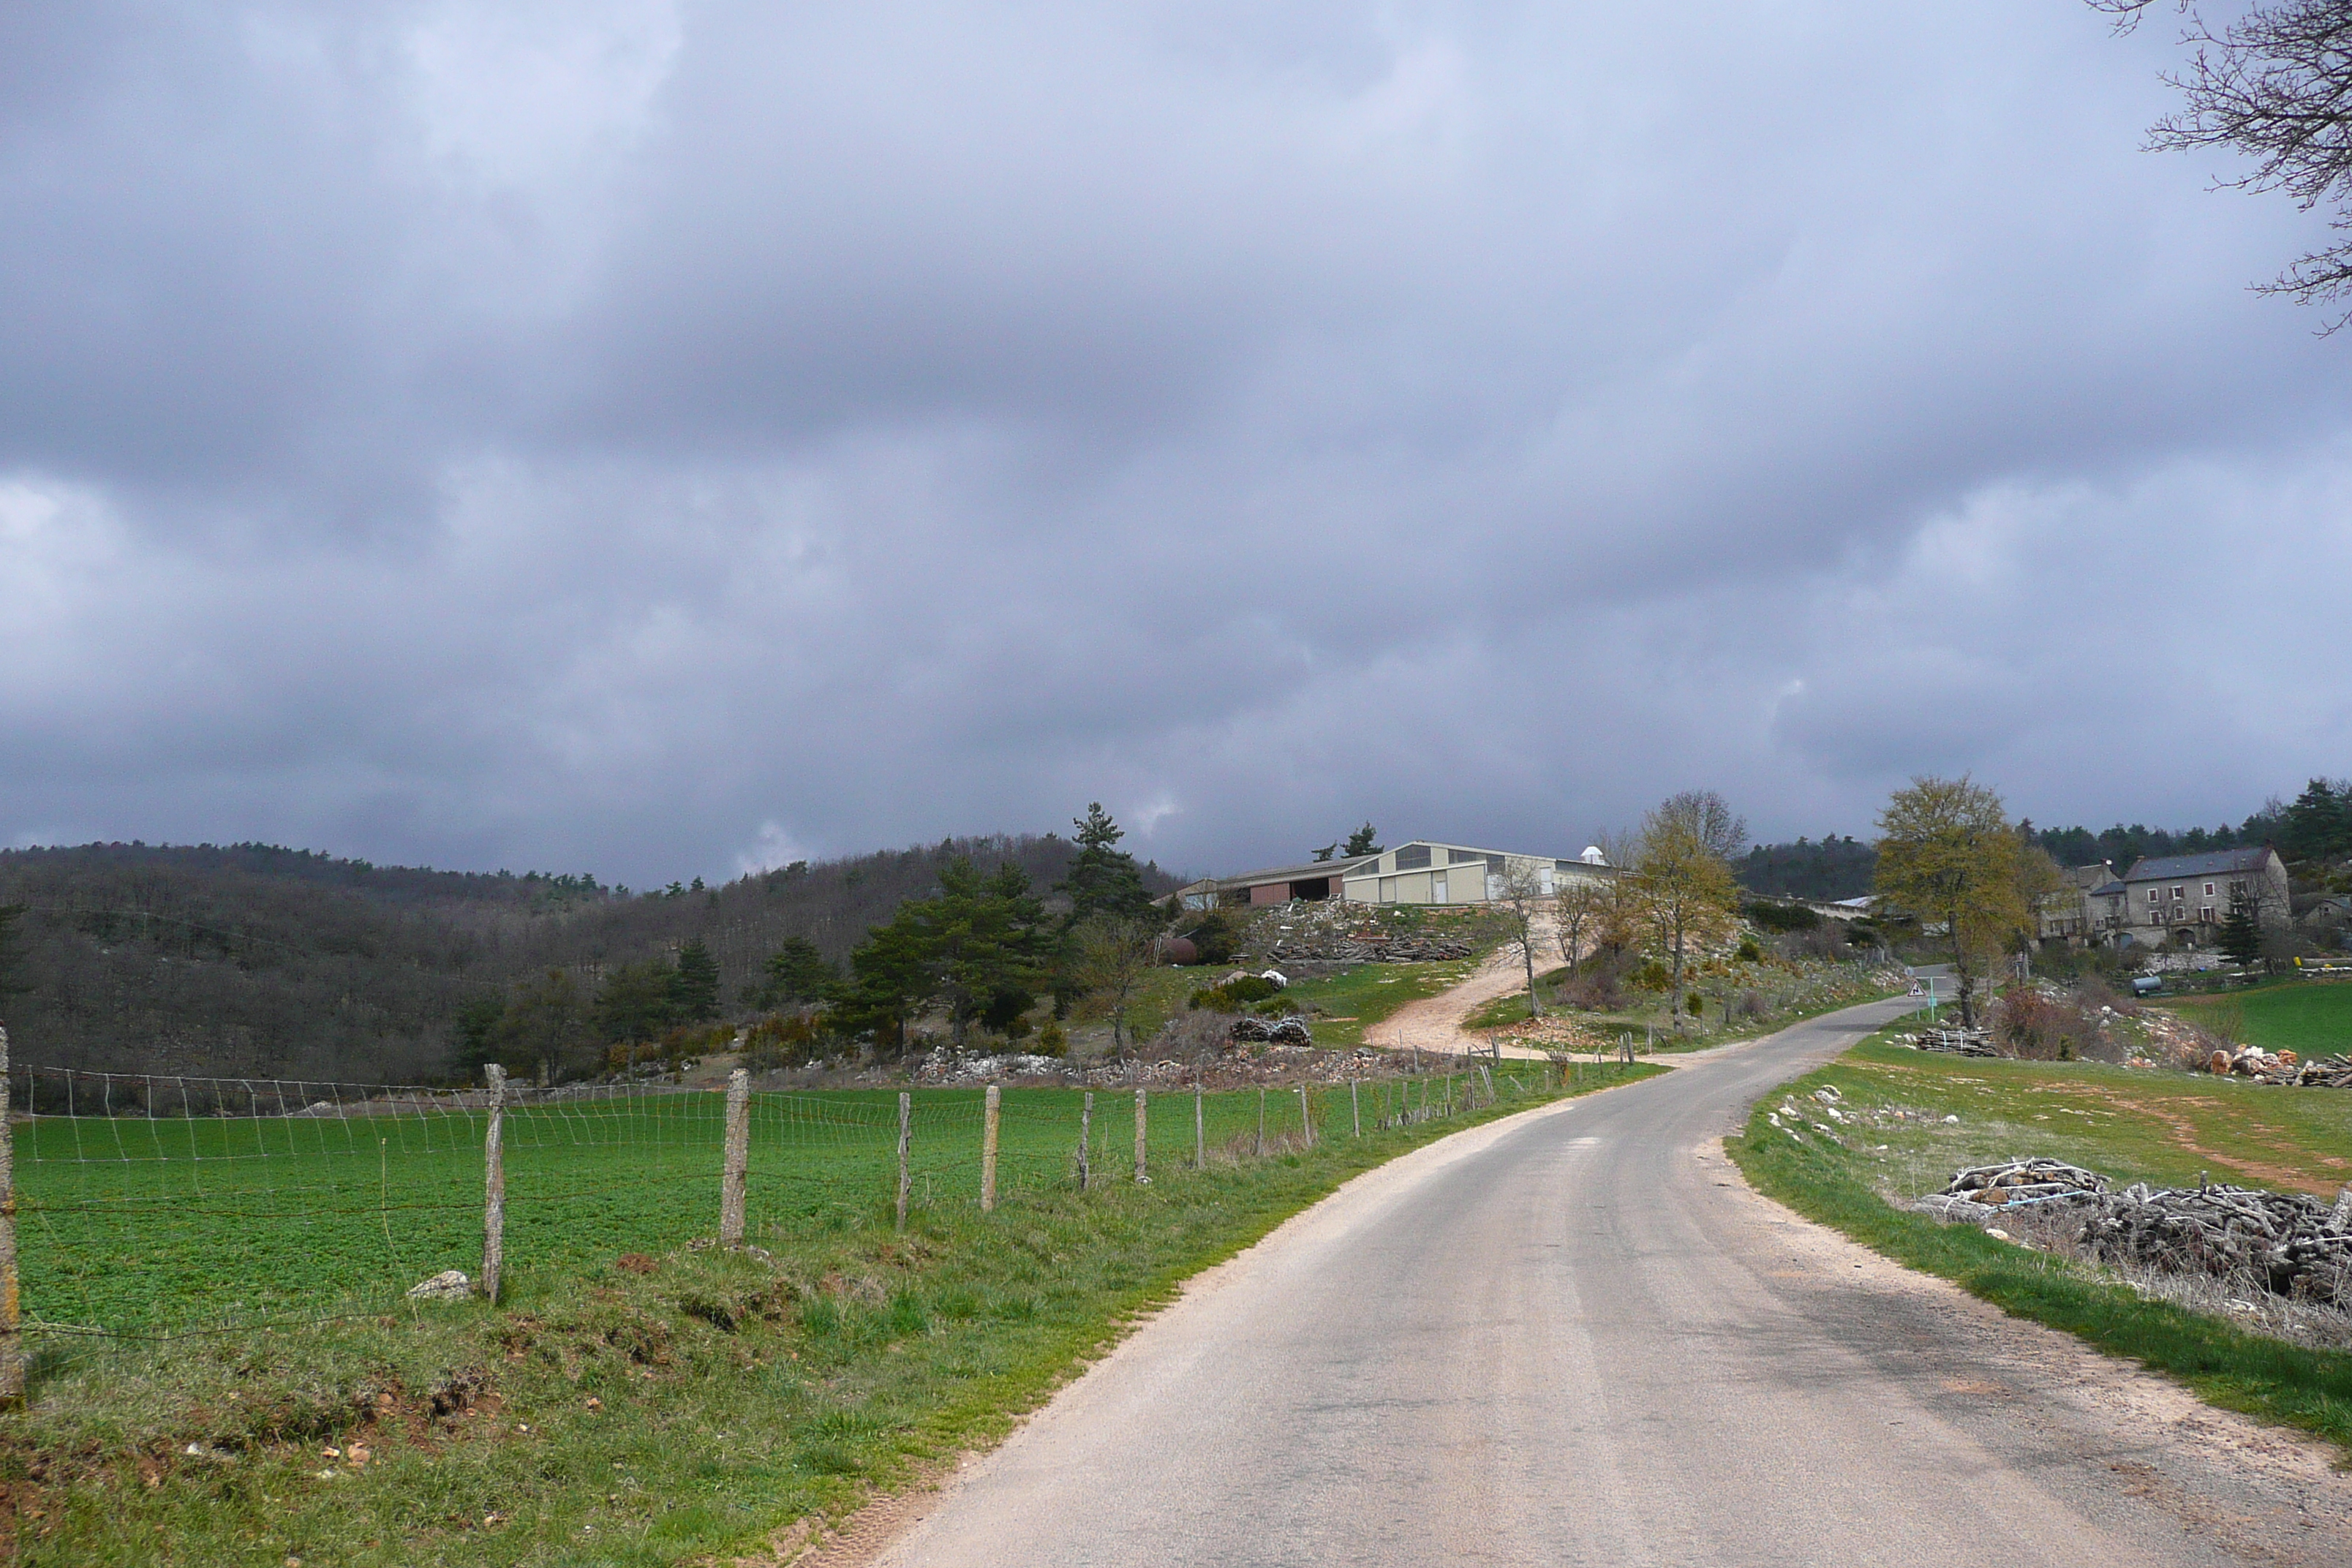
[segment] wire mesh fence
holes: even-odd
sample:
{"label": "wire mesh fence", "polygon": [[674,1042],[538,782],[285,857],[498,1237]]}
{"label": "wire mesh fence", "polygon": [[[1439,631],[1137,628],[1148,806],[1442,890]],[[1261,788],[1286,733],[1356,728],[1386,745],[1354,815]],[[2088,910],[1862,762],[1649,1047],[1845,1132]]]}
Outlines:
{"label": "wire mesh fence", "polygon": [[[726,1193],[731,1096],[722,1091],[650,1085],[460,1089],[90,1072],[7,1064],[0,1033],[0,1076],[8,1098],[0,1174],[0,1244],[14,1243],[26,1340],[37,1354],[65,1355],[79,1342],[174,1337],[400,1310],[412,1286],[450,1269],[480,1286],[488,1210],[507,1271],[583,1268],[728,1231],[757,1240],[841,1206],[887,1216],[895,1205],[980,1205],[992,1180],[994,1202],[1286,1152],[1313,1142],[1453,1114],[1533,1089],[1542,1064],[1497,1079],[1486,1069],[1351,1083],[1224,1090],[1034,1088],[747,1091],[733,1095],[742,1178]],[[0,1379],[22,1369],[22,1354],[0,1321]],[[11,1281],[0,1245],[0,1298]]]}

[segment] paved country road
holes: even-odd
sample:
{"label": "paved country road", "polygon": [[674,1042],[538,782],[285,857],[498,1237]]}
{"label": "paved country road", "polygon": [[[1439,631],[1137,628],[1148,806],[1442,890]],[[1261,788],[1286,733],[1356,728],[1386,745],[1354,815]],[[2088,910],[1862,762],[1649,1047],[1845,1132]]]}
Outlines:
{"label": "paved country road", "polygon": [[1761,1040],[1689,1058],[1668,1076],[1460,1134],[1369,1174],[1197,1283],[990,1456],[897,1516],[898,1539],[866,1560],[920,1568],[985,1564],[1909,1564],[2112,1568],[2123,1564],[2352,1563],[2352,1477],[2330,1470],[2325,1448],[2205,1407],[2166,1384],[1895,1267],[1791,1215],[1746,1189],[1717,1144],[1753,1098],[1905,1010],[1898,1001],[1847,1009]]}

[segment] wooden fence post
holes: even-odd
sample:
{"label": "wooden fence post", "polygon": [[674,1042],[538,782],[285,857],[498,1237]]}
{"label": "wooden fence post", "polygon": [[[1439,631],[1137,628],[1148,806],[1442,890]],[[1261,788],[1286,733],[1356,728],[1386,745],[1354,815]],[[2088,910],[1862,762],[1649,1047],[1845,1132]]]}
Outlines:
{"label": "wooden fence post", "polygon": [[911,1178],[909,1160],[911,1127],[911,1094],[902,1090],[898,1097],[898,1182],[896,1198],[896,1228],[902,1232],[906,1227],[911,1188]]}
{"label": "wooden fence post", "polygon": [[1261,1085],[1259,1091],[1258,1123],[1255,1148],[1255,1155],[1262,1158],[1265,1153],[1265,1111],[1266,1089]]}
{"label": "wooden fence post", "polygon": [[1205,1145],[1203,1089],[1196,1078],[1195,1103],[1196,1170],[1205,1170]]}
{"label": "wooden fence post", "polygon": [[1486,1065],[1482,1064],[1479,1068],[1480,1077],[1484,1081],[1488,1105],[1495,1104],[1498,1097],[1491,1070]]}
{"label": "wooden fence post", "polygon": [[1134,1092],[1135,1141],[1134,1154],[1134,1179],[1137,1184],[1148,1184],[1150,1181],[1148,1171],[1148,1112],[1147,1089],[1139,1086]]}
{"label": "wooden fence post", "polygon": [[1082,1096],[1080,1137],[1078,1144],[1078,1183],[1081,1192],[1088,1190],[1090,1184],[1091,1119],[1094,1100],[1093,1091],[1087,1090]]}
{"label": "wooden fence post", "polygon": [[719,1231],[719,1242],[725,1246],[740,1245],[744,1234],[747,1178],[748,1174],[749,1070],[739,1067],[730,1072],[726,1089],[723,1166]]}
{"label": "wooden fence post", "polygon": [[506,1090],[505,1068],[493,1062],[485,1068],[489,1091],[489,1114],[485,1141],[485,1231],[480,1288],[485,1297],[495,1306],[499,1295],[503,1264],[503,1231],[505,1191],[502,1159],[503,1114]]}
{"label": "wooden fence post", "polygon": [[9,1121],[12,1083],[8,1055],[8,1039],[5,1026],[0,1026],[0,1405],[21,1402],[26,1393],[26,1370],[21,1336],[19,1281],[15,1222],[16,1205],[13,1184],[13,1131]]}
{"label": "wooden fence post", "polygon": [[1353,1135],[1358,1138],[1361,1137],[1360,1110],[1358,1081],[1351,1079],[1349,1083],[1353,1128]]}
{"label": "wooden fence post", "polygon": [[1001,1091],[999,1085],[990,1084],[985,1090],[981,1206],[982,1212],[992,1212],[996,1203]]}
{"label": "wooden fence post", "polygon": [[1315,1140],[1307,1087],[1303,1080],[1297,1087],[1301,1110],[1302,1132],[1305,1147],[1314,1147]]}

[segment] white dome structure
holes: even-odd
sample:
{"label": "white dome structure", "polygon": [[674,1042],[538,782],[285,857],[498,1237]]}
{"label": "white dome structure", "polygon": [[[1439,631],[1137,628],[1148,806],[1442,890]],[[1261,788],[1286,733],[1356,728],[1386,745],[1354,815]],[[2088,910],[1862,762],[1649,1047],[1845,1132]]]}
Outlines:
{"label": "white dome structure", "polygon": [[1604,866],[1608,863],[1602,850],[1597,846],[1589,845],[1584,849],[1580,858],[1583,864],[1596,866]]}

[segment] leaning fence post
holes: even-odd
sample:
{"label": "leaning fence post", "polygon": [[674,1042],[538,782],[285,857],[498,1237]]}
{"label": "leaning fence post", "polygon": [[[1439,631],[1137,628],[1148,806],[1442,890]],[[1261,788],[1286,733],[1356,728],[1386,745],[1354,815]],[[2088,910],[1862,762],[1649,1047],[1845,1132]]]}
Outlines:
{"label": "leaning fence post", "polygon": [[489,1113],[485,1140],[485,1229],[480,1289],[487,1299],[495,1305],[499,1298],[502,1276],[505,1187],[502,1161],[502,1134],[507,1074],[501,1064],[490,1063],[485,1068],[489,1092]]}
{"label": "leaning fence post", "polygon": [[903,1090],[898,1096],[898,1177],[896,1201],[896,1227],[902,1232],[906,1226],[911,1188],[911,1177],[909,1161],[911,1125],[911,1094]]}
{"label": "leaning fence post", "polygon": [[16,1206],[13,1184],[13,1131],[9,1122],[12,1086],[5,1026],[0,1026],[0,1404],[12,1404],[23,1399],[26,1384],[21,1338],[19,1285],[15,1223]]}
{"label": "leaning fence post", "polygon": [[981,1205],[982,1212],[992,1212],[996,1200],[1001,1090],[999,1086],[992,1084],[987,1087],[984,1099],[983,1137]]}
{"label": "leaning fence post", "polygon": [[1358,1082],[1351,1079],[1349,1082],[1351,1107],[1351,1118],[1353,1125],[1353,1137],[1361,1137],[1360,1110]]}
{"label": "leaning fence post", "polygon": [[740,1245],[743,1239],[748,1163],[749,1104],[749,1070],[739,1067],[730,1072],[726,1089],[724,1146],[719,1233],[721,1245]]}
{"label": "leaning fence post", "polygon": [[1205,1145],[1203,1089],[1196,1078],[1195,1105],[1196,1170],[1205,1170]]}
{"label": "leaning fence post", "polygon": [[1297,1090],[1301,1108],[1302,1135],[1305,1146],[1310,1148],[1314,1145],[1315,1138],[1307,1084],[1302,1080],[1297,1087]]}
{"label": "leaning fence post", "polygon": [[1489,1106],[1496,1103],[1498,1098],[1491,1071],[1486,1064],[1480,1064],[1479,1074],[1484,1082]]}
{"label": "leaning fence post", "polygon": [[1090,1185],[1090,1161],[1091,1122],[1094,1097],[1092,1090],[1087,1090],[1082,1095],[1080,1137],[1078,1143],[1078,1184],[1081,1191],[1087,1191]]}
{"label": "leaning fence post", "polygon": [[1139,1184],[1148,1184],[1150,1181],[1148,1171],[1148,1112],[1147,1089],[1139,1086],[1134,1092],[1135,1141],[1134,1152],[1134,1180]]}

